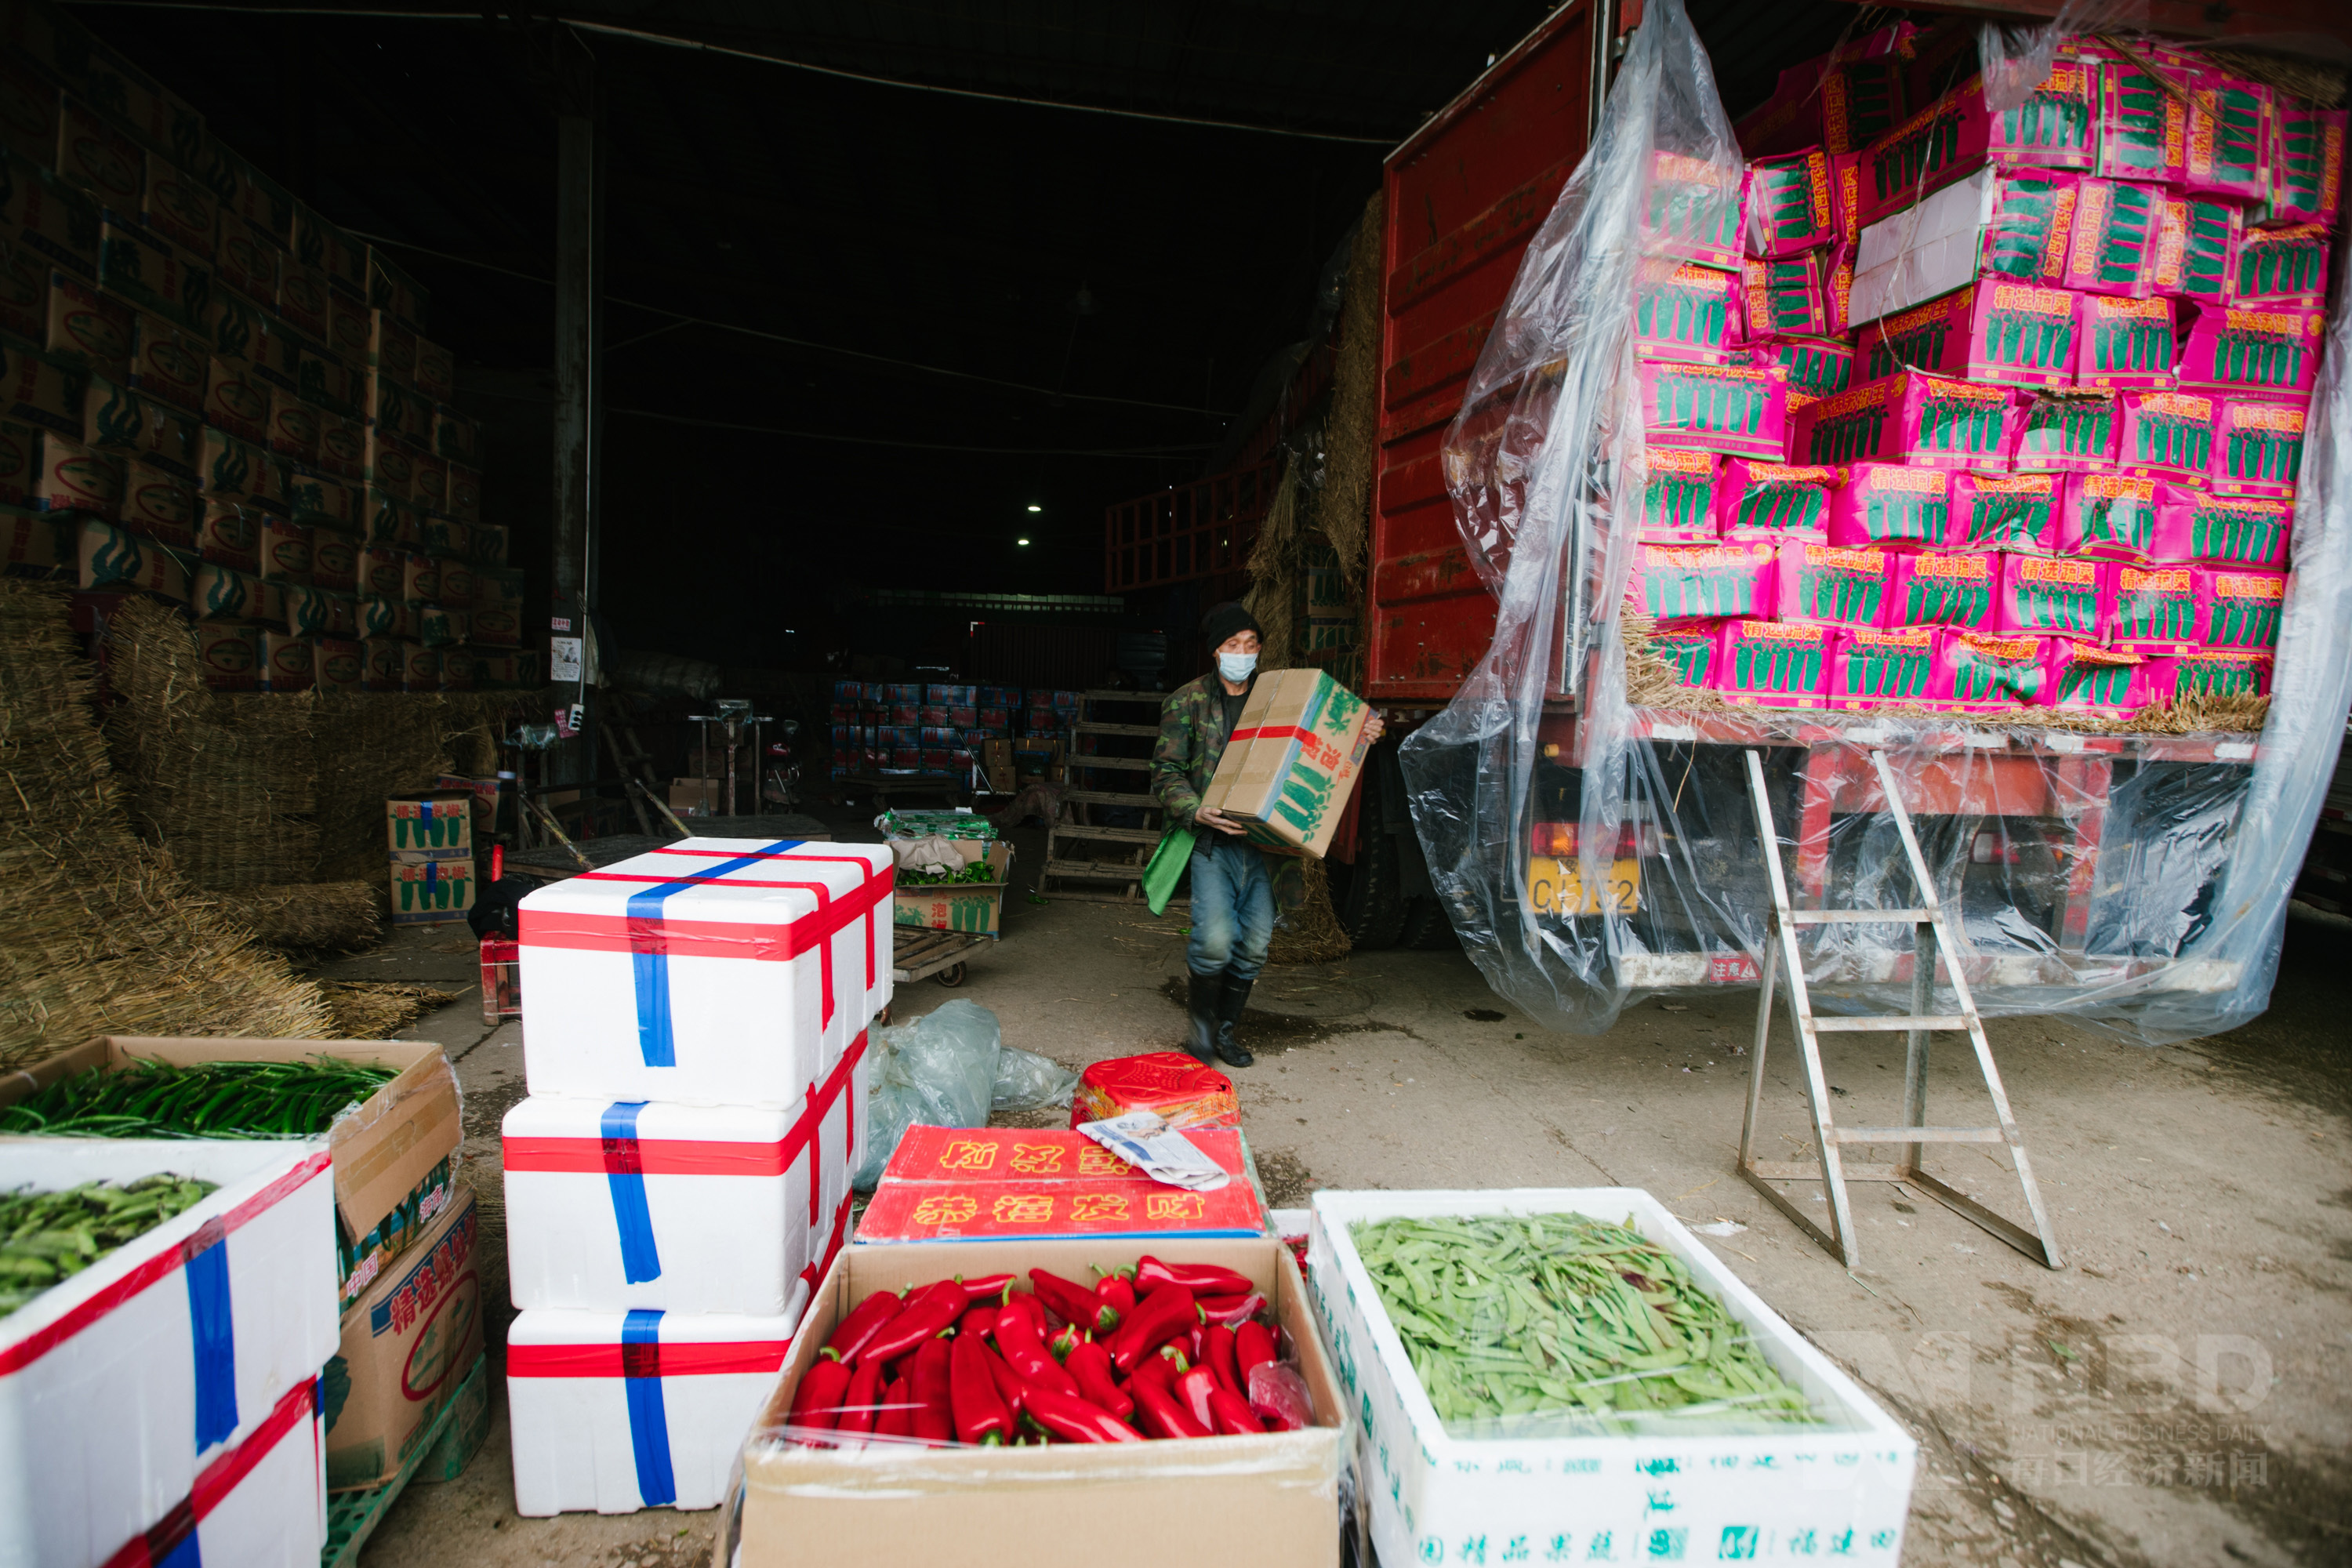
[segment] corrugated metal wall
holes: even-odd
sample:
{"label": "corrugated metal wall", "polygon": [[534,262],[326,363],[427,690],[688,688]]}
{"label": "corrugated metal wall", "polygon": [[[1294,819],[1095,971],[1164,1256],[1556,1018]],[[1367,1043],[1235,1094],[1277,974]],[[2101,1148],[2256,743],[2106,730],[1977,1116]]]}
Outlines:
{"label": "corrugated metal wall", "polygon": [[1078,690],[1105,684],[1116,665],[1118,627],[1114,625],[1076,626],[1001,620],[980,622],[971,631],[969,655],[962,662],[961,678],[968,682]]}

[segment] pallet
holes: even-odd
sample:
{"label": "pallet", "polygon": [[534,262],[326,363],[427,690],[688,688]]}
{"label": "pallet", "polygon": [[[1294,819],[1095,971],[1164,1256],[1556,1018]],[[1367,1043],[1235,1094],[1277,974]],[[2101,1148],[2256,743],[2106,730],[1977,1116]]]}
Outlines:
{"label": "pallet", "polygon": [[965,957],[982,943],[1001,940],[997,935],[902,926],[894,929],[894,983],[905,984],[933,977],[942,986],[959,986],[965,977]]}
{"label": "pallet", "polygon": [[[1065,899],[1136,905],[1142,901],[1140,881],[1151,849],[1160,837],[1160,808],[1150,794],[1086,786],[1111,781],[1082,778],[1088,772],[1112,775],[1148,773],[1153,764],[1149,757],[1103,756],[1074,751],[1065,758],[1067,774],[1076,787],[1063,790],[1056,820],[1050,829],[1045,866],[1037,882],[1038,893]],[[1160,732],[1157,724],[1120,722],[1097,717],[1098,706],[1160,704],[1166,693],[1086,689],[1072,735],[1127,739],[1153,739]],[[1126,807],[1145,813],[1145,827],[1117,827],[1097,825],[1091,820],[1093,807]],[[1133,846],[1126,860],[1113,861],[1079,859],[1068,848],[1080,841]],[[1123,884],[1116,893],[1100,889],[1103,883]],[[1057,882],[1095,884],[1083,889],[1054,885]]]}
{"label": "pallet", "polygon": [[330,1494],[327,1510],[327,1542],[320,1554],[321,1568],[356,1568],[362,1548],[411,1481],[443,1481],[454,1479],[478,1449],[488,1430],[487,1353],[481,1355],[443,1408],[433,1418],[410,1458],[392,1481],[373,1489]]}

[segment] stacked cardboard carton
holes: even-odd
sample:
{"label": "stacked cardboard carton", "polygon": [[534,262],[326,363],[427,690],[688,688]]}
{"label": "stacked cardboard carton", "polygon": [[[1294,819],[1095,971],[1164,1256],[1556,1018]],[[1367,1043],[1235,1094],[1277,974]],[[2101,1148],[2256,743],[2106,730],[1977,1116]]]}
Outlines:
{"label": "stacked cardboard carton", "polygon": [[326,221],[208,132],[202,117],[51,5],[13,7],[0,56],[12,132],[0,142],[0,537],[9,566],[74,574],[82,589],[151,593],[191,609],[206,680],[221,690],[435,690],[536,684],[523,657],[504,530],[481,524],[478,432],[453,408],[451,356],[421,338],[427,296],[391,258]]}
{"label": "stacked cardboard carton", "polygon": [[2305,423],[2326,326],[2327,240],[2339,209],[2345,114],[2314,110],[2161,46],[2133,53],[2072,39],[2023,106],[1991,114],[1976,79],[1934,91],[1950,73],[1951,37],[1894,27],[1788,74],[1789,90],[1739,128],[1748,152],[1737,275],[1722,258],[1718,225],[1654,237],[1636,300],[1635,334],[1650,460],[1633,596],[1660,623],[1659,649],[1686,682],[1743,704],[1865,709],[1890,702],[1990,712],[2029,705],[2111,718],[2178,697],[2266,692],[2279,628]]}
{"label": "stacked cardboard carton", "polygon": [[438,790],[390,797],[386,805],[390,909],[395,925],[465,921],[477,896],[472,826],[475,796],[470,791]]}
{"label": "stacked cardboard carton", "polygon": [[520,905],[520,957],[531,1009],[526,1061],[529,1095],[503,1121],[509,1276],[515,1306],[507,1367],[519,1512],[716,1507],[751,1417],[774,1379],[811,1289],[842,1245],[850,1215],[849,1173],[862,1155],[868,1083],[867,1028],[891,993],[892,861],[883,846],[691,839],[538,890]]}
{"label": "stacked cardboard carton", "polygon": [[882,683],[835,681],[831,709],[832,776],[836,779],[881,773],[968,779],[987,742],[1009,738],[1024,694],[1017,688],[938,683]]}

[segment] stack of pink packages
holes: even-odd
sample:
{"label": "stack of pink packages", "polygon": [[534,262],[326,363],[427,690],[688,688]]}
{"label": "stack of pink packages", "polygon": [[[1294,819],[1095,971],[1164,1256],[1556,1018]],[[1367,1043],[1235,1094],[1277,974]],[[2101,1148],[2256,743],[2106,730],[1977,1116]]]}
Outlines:
{"label": "stack of pink packages", "polygon": [[2266,692],[2284,607],[2304,431],[2326,330],[2330,237],[2339,219],[2347,112],[2318,110],[2158,43],[2126,52],[2091,38],[2069,39],[2025,106],[1995,115],[1973,79],[1949,90],[1951,39],[1902,24],[1791,70],[1773,100],[1737,127],[1749,158],[1733,211],[1725,173],[1661,157],[1651,177],[1676,199],[1646,205],[1678,220],[1643,237],[1654,256],[1637,286],[1635,345],[1649,462],[1631,598],[1652,616],[1680,679],[1742,705],[1849,710],[1895,703],[1991,714],[2025,705],[2117,718],[2179,697]]}

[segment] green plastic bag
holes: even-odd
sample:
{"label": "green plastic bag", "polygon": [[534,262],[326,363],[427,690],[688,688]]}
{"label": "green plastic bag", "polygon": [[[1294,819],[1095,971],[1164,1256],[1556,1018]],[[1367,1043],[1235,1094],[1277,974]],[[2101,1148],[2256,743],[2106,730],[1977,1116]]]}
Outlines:
{"label": "green plastic bag", "polygon": [[1140,880],[1152,913],[1156,916],[1164,912],[1179,879],[1191,857],[1195,840],[1194,830],[1173,826],[1162,834]]}

